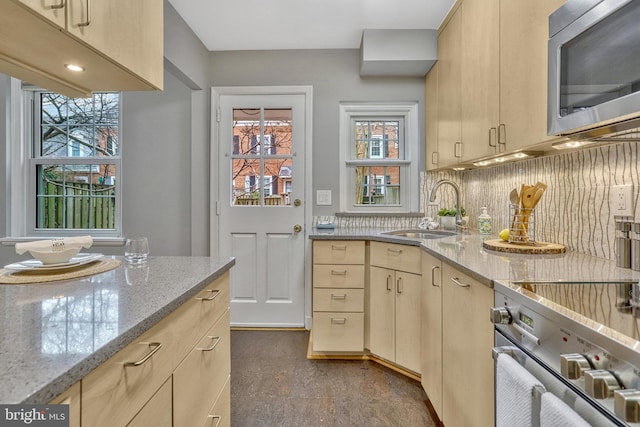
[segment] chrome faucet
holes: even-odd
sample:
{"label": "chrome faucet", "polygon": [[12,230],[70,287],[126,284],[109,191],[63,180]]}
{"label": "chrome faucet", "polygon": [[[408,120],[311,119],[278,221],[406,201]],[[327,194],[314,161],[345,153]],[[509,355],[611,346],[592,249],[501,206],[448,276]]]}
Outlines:
{"label": "chrome faucet", "polygon": [[454,188],[456,201],[456,210],[455,223],[457,228],[465,229],[466,225],[463,222],[460,207],[460,190],[459,186],[455,182],[448,179],[441,179],[434,184],[431,190],[429,198],[429,202],[434,202],[436,195],[436,191],[441,185],[445,184],[449,184]]}

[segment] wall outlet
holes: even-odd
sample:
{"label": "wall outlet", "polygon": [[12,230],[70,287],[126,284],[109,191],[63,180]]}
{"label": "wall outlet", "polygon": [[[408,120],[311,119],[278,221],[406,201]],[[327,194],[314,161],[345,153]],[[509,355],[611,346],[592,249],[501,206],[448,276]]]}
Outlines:
{"label": "wall outlet", "polygon": [[632,185],[617,185],[611,187],[610,198],[610,207],[612,215],[617,216],[634,216],[633,210],[632,193],[633,188]]}

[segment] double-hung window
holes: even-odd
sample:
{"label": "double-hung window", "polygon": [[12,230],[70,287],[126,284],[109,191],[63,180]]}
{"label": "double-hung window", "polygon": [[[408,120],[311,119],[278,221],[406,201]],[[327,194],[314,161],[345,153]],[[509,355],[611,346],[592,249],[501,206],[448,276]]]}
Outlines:
{"label": "double-hung window", "polygon": [[418,142],[419,138],[418,111],[417,103],[380,104],[366,104],[340,104],[341,175],[341,210],[347,212],[417,212],[419,207]]}
{"label": "double-hung window", "polygon": [[[121,233],[120,205],[121,171],[120,136],[120,94],[116,92],[95,93],[89,98],[68,98],[59,94],[40,90],[26,89],[23,93],[22,113],[23,133],[13,136],[12,148],[22,147],[24,172],[12,171],[12,201],[22,208],[12,209],[11,227],[13,236],[50,236],[88,234],[98,237],[119,237]],[[18,214],[20,209],[24,210],[22,219]],[[17,194],[20,187],[24,189],[22,194]]]}

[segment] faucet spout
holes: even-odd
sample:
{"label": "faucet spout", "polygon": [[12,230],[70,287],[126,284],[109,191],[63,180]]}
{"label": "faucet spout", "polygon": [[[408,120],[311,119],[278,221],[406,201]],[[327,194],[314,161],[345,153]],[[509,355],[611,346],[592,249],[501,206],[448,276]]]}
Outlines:
{"label": "faucet spout", "polygon": [[457,183],[448,179],[443,179],[436,181],[430,192],[429,201],[434,203],[436,195],[436,191],[441,185],[446,184],[450,185],[454,188],[456,203],[455,207],[456,211],[455,222],[457,227],[464,228],[462,217],[460,210],[460,189]]}

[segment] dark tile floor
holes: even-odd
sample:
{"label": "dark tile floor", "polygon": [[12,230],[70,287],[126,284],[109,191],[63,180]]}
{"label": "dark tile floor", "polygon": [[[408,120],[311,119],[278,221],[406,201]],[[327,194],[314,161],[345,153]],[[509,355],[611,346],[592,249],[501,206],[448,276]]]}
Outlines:
{"label": "dark tile floor", "polygon": [[231,393],[232,427],[274,426],[281,427],[312,427],[316,426],[355,427],[397,426],[402,427],[435,426],[426,406],[426,397],[419,383],[374,362],[360,361],[308,360],[306,356],[309,334],[303,331],[231,331]]}

